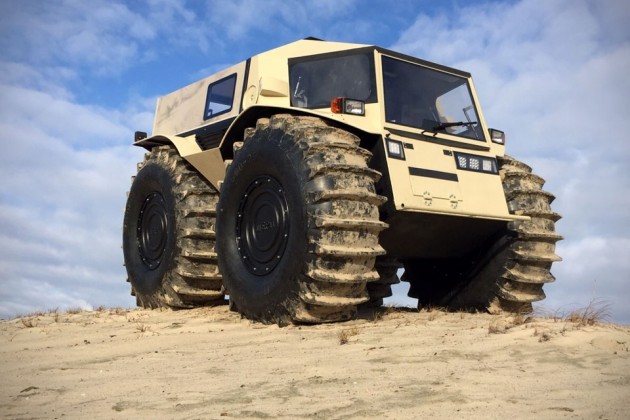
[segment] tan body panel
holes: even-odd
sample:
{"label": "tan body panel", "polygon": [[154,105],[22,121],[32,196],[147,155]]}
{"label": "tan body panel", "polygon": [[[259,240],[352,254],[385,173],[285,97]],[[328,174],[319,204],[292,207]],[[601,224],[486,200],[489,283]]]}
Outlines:
{"label": "tan body panel", "polygon": [[[388,137],[413,145],[413,149],[405,149],[406,160],[388,158],[387,161],[390,178],[394,180],[391,185],[396,209],[402,211],[415,211],[500,220],[526,220],[526,217],[515,216],[509,213],[499,175],[457,170],[453,154],[456,148],[440,145],[419,140],[411,141],[407,138],[392,135]],[[455,176],[456,180],[441,179],[430,176],[414,175],[410,174],[410,168],[438,172]],[[494,157],[493,153],[475,151],[476,156]]]}
{"label": "tan body panel", "polygon": [[[208,125],[236,117],[240,112],[240,104],[246,64],[243,62],[192,84],[158,99],[153,129],[153,135],[181,135],[189,131]],[[204,111],[208,86],[235,73],[236,77],[233,106],[229,112],[204,120]]]}
{"label": "tan body panel", "polygon": [[[203,151],[197,144],[193,131],[216,124],[233,120],[241,114],[241,105],[245,113],[253,107],[271,107],[320,116],[382,137],[382,147],[386,147],[384,139],[389,138],[413,145],[413,149],[405,149],[405,160],[386,158],[395,209],[399,211],[444,214],[495,220],[523,220],[529,217],[513,215],[509,213],[499,175],[460,170],[456,168],[453,153],[457,151],[488,157],[503,156],[504,147],[490,142],[487,135],[487,128],[471,78],[468,79],[472,97],[477,106],[478,119],[487,137],[482,141],[472,140],[442,132],[428,134],[421,130],[385,122],[385,106],[381,62],[381,56],[386,54],[375,48],[374,57],[378,102],[366,104],[364,116],[331,113],[331,109],[306,109],[291,107],[290,96],[288,60],[292,58],[360,49],[366,49],[367,45],[326,42],[311,40],[301,40],[263,53],[159,99],[157,107],[152,139],[156,136],[167,138],[176,146],[180,154],[217,188],[225,176],[223,158],[218,147]],[[203,114],[209,84],[236,73],[235,91],[231,111],[204,121]],[[410,171],[425,170],[455,175],[456,181],[411,174]],[[243,133],[235,133],[237,139]]]}

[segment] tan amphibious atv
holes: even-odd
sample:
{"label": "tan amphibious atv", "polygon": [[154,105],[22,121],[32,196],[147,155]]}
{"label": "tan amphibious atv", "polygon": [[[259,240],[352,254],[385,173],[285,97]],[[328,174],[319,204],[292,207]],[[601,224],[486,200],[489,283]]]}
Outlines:
{"label": "tan amphibious atv", "polygon": [[359,305],[380,305],[398,279],[397,270],[404,268],[402,280],[410,283],[409,295],[424,305],[515,311],[531,311],[531,302],[544,299],[543,284],[554,280],[549,267],[560,259],[554,252],[557,236],[553,224],[561,217],[549,208],[554,196],[542,190],[544,180],[531,172],[530,167],[504,154],[504,133],[487,127],[469,73],[372,46],[304,39],[264,53],[158,99],[152,137],[136,132],[135,144],[149,150],[131,186],[124,219],[123,247],[128,277],[140,307],[191,307],[224,302],[226,293],[233,308],[248,318],[269,322],[325,322],[351,319]]}

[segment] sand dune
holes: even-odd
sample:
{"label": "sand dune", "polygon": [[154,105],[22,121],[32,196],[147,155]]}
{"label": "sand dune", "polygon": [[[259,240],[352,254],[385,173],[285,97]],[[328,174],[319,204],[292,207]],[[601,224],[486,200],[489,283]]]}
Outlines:
{"label": "sand dune", "polygon": [[630,327],[607,324],[588,325],[551,319],[522,319],[481,314],[403,311],[364,315],[362,319],[342,324],[280,327],[248,322],[224,307],[180,311],[112,310],[72,313],[49,313],[0,322],[0,416],[8,418],[450,418],[554,418],[626,419],[630,412]]}

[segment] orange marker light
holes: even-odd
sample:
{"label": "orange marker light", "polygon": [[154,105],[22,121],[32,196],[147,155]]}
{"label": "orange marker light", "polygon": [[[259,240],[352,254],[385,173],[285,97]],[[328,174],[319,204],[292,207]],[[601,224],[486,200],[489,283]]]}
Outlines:
{"label": "orange marker light", "polygon": [[344,98],[342,97],[337,97],[331,100],[331,110],[333,113],[340,114],[343,112],[343,102]]}

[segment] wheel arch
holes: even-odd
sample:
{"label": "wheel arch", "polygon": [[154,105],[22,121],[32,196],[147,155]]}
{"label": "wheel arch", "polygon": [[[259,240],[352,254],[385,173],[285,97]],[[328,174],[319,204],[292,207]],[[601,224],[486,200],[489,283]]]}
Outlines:
{"label": "wheel arch", "polygon": [[288,114],[296,116],[311,116],[319,118],[325,121],[331,126],[345,130],[355,135],[360,138],[360,146],[365,149],[371,150],[377,141],[381,138],[381,134],[372,133],[361,129],[352,125],[306,109],[277,107],[269,106],[252,106],[241,113],[228,129],[219,147],[222,155],[224,159],[233,159],[233,144],[238,141],[242,141],[244,130],[249,127],[255,127],[257,119],[264,118],[269,118],[274,115],[281,114]]}
{"label": "wheel arch", "polygon": [[168,135],[161,134],[142,139],[134,142],[134,145],[145,148],[146,150],[150,151],[155,147],[167,145],[173,145],[177,150],[180,155],[184,157],[188,155],[202,151],[195,141],[191,141],[187,138],[174,135]]}

